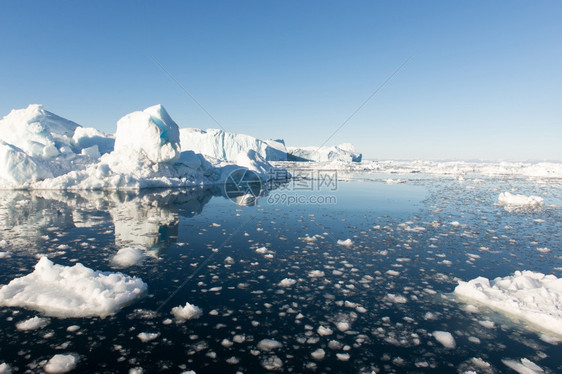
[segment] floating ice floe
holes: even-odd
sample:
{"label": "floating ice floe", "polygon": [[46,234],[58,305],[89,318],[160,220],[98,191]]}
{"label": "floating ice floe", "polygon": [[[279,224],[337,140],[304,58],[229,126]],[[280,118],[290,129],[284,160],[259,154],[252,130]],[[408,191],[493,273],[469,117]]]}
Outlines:
{"label": "floating ice floe", "polygon": [[179,306],[172,308],[171,312],[178,321],[182,321],[199,318],[202,314],[202,310],[197,306],[193,305],[188,302],[186,302],[185,306]]}
{"label": "floating ice floe", "polygon": [[503,206],[505,210],[510,211],[534,211],[540,209],[544,205],[544,201],[542,197],[536,196],[527,196],[519,194],[513,194],[509,192],[505,192],[499,194],[498,201],[499,205]]}
{"label": "floating ice floe", "polygon": [[562,280],[553,275],[546,275],[541,273],[529,271],[516,271],[512,276],[500,277],[490,280],[484,277],[479,277],[468,282],[460,281],[454,292],[462,299],[478,302],[495,310],[528,322],[536,328],[562,335]]}
{"label": "floating ice floe", "polygon": [[348,239],[343,240],[339,239],[337,240],[337,244],[346,247],[350,247],[354,244],[352,240],[348,238]]}
{"label": "floating ice floe", "polygon": [[46,327],[49,323],[49,319],[38,317],[36,316],[29,319],[20,322],[15,325],[17,329],[22,331],[26,331],[38,329]]}
{"label": "floating ice floe", "polygon": [[10,374],[12,373],[12,369],[10,365],[6,363],[0,363],[0,374]]}
{"label": "floating ice floe", "polygon": [[434,331],[432,334],[434,338],[446,348],[451,349],[457,348],[456,347],[456,342],[454,338],[450,332],[442,331]]}
{"label": "floating ice floe", "polygon": [[510,359],[502,359],[502,363],[503,363],[510,368],[515,371],[521,374],[538,374],[546,372],[540,367],[533,362],[526,358],[523,358],[518,361]]}
{"label": "floating ice floe", "polygon": [[140,263],[146,257],[145,253],[142,249],[130,247],[126,247],[121,249],[116,253],[112,259],[112,263],[119,268],[124,268],[132,266]]}
{"label": "floating ice floe", "polygon": [[355,151],[354,146],[350,143],[344,143],[337,146],[309,147],[287,147],[287,153],[288,151],[287,159],[290,161],[309,161],[324,162],[328,161],[345,162],[361,162],[362,158],[362,154]]}
{"label": "floating ice floe", "polygon": [[19,307],[40,311],[46,315],[60,317],[90,317],[95,316],[104,317],[113,314],[143,294],[148,287],[141,279],[117,273],[95,271],[80,264],[72,266],[64,266],[55,264],[45,257],[42,257],[35,266],[35,270],[30,274],[13,280],[0,288],[0,306]]}
{"label": "floating ice floe", "polygon": [[78,357],[73,354],[56,354],[47,362],[44,368],[45,372],[51,374],[67,373],[75,369],[78,362]]}

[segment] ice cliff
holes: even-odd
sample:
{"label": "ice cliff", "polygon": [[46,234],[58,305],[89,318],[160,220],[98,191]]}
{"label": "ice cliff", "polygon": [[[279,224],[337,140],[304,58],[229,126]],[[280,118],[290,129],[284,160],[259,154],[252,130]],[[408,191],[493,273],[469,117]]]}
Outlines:
{"label": "ice cliff", "polygon": [[288,147],[287,150],[288,154],[286,158],[290,161],[307,161],[326,162],[330,161],[343,162],[361,162],[362,158],[362,154],[355,151],[354,146],[350,143],[344,143],[337,146],[309,147]]}

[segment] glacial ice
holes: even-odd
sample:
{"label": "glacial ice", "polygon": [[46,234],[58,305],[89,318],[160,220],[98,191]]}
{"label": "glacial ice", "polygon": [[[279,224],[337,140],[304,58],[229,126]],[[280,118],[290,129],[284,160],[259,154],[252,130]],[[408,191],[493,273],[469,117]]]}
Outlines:
{"label": "glacial ice", "polygon": [[124,306],[130,303],[146,291],[147,286],[141,279],[117,273],[95,271],[80,264],[72,266],[64,266],[55,264],[45,257],[42,257],[35,266],[35,271],[25,276],[14,279],[8,284],[0,287],[0,306],[21,307],[39,311],[46,315],[64,318],[73,317],[87,317],[96,316],[103,317],[114,314]]}
{"label": "glacial ice", "polygon": [[331,146],[315,147],[311,146],[307,147],[287,147],[287,159],[290,161],[309,161],[324,162],[328,161],[333,162],[333,161],[346,163],[353,162],[361,162],[362,158],[362,154],[355,151],[354,146],[350,143],[344,143],[337,146]]}
{"label": "glacial ice", "polygon": [[[230,172],[238,168],[249,169],[256,172],[264,180],[269,179],[274,168],[265,159],[283,159],[284,149],[282,142],[260,140],[244,135],[229,134],[226,138],[246,141],[241,145],[233,143],[238,149],[226,144],[223,154],[229,157],[221,159],[203,155],[192,149],[180,146],[180,129],[161,104],[126,115],[118,121],[115,136],[104,134],[94,128],[86,128],[44,110],[41,105],[31,105],[25,109],[13,110],[0,121],[0,189],[63,189],[84,190],[107,189],[136,189],[156,187],[180,187],[222,183]],[[212,146],[199,143],[203,150]],[[189,142],[192,137],[188,135],[183,141]]]}
{"label": "glacial ice", "polygon": [[252,150],[268,161],[285,161],[287,158],[287,152],[283,140],[261,140],[248,135],[228,132],[218,129],[213,129],[203,130],[195,128],[181,128],[180,135],[182,151],[191,151],[223,161],[227,161],[236,162],[240,155]]}

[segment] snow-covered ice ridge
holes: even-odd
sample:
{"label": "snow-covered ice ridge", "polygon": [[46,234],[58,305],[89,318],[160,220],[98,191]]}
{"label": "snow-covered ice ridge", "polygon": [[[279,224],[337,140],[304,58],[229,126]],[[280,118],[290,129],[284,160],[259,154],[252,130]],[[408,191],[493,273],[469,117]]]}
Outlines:
{"label": "snow-covered ice ridge", "polygon": [[[240,167],[252,170],[265,180],[274,174],[266,158],[282,159],[283,145],[279,142],[264,142],[247,136],[222,133],[222,143],[217,143],[214,135],[207,135],[208,144],[203,144],[202,135],[196,138],[194,130],[184,130],[182,137],[178,126],[160,104],[128,114],[118,121],[115,135],[108,135],[92,128],[86,128],[47,111],[41,105],[33,104],[24,109],[13,110],[0,121],[0,189],[135,189],[155,187],[174,187],[221,183],[233,169]],[[191,134],[193,138],[189,145],[198,145],[195,150],[181,144],[181,137],[186,142],[191,138],[185,134]],[[209,155],[200,152],[212,150]]]}
{"label": "snow-covered ice ridge", "polygon": [[529,271],[517,271],[512,275],[491,280],[484,277],[478,277],[468,282],[460,281],[454,292],[463,299],[476,302],[508,315],[525,320],[540,329],[562,335],[562,280],[553,275],[546,275],[541,273]]}

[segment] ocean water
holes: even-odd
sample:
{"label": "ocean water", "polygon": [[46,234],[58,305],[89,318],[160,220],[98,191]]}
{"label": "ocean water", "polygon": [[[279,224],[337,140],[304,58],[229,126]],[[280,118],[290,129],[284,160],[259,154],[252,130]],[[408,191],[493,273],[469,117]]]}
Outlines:
{"label": "ocean water", "polygon": [[[14,372],[41,372],[46,361],[56,354],[75,354],[80,358],[75,372],[126,372],[136,367],[148,372],[244,373],[265,372],[369,373],[374,372],[510,372],[505,360],[530,360],[547,372],[562,372],[561,344],[520,322],[478,306],[478,313],[452,295],[458,280],[509,275],[517,270],[532,270],[562,277],[562,188],[560,182],[510,178],[457,178],[425,175],[353,175],[325,186],[307,179],[278,186],[250,206],[238,205],[219,188],[190,190],[149,190],[138,193],[94,192],[67,193],[46,191],[4,191],[0,199],[0,239],[6,242],[0,262],[0,285],[30,273],[43,254],[60,265],[82,264],[95,270],[118,271],[141,278],[149,285],[147,294],[107,318],[49,318],[46,327],[20,332],[15,325],[42,312],[10,307],[0,307],[0,361],[10,364]],[[496,204],[500,191],[543,196],[546,206],[536,211],[510,212]],[[123,247],[141,248],[146,256],[141,263],[117,270],[111,258]],[[178,324],[170,310],[187,302],[202,308],[202,316]],[[434,338],[433,331],[451,332],[457,347],[448,349]],[[153,341],[141,342],[138,333],[157,333]],[[388,177],[404,183],[388,184]],[[68,326],[80,326],[77,331],[67,331]],[[550,252],[536,250],[547,247]]]}

